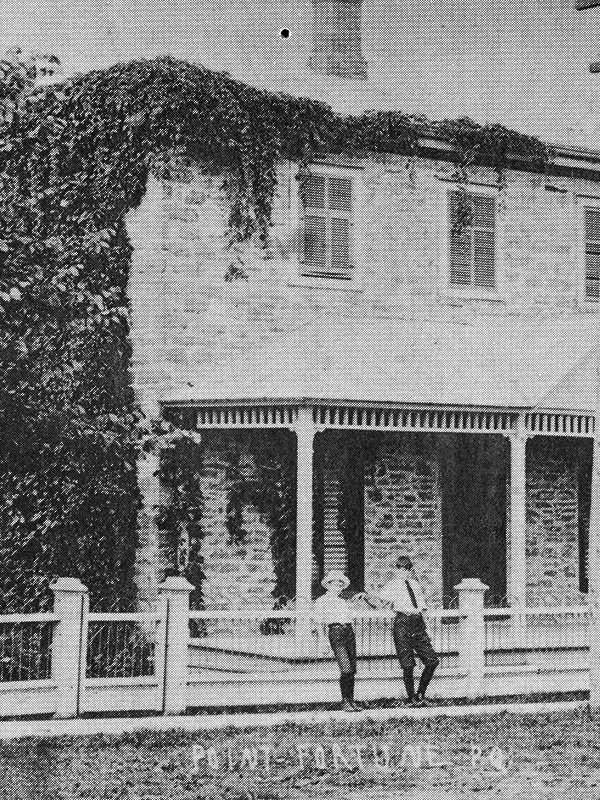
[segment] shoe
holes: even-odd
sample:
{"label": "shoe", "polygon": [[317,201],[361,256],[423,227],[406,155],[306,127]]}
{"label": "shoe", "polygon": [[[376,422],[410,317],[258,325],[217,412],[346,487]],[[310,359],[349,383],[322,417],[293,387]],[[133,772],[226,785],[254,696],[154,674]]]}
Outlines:
{"label": "shoe", "polygon": [[426,707],[430,707],[431,703],[421,694],[416,694],[414,701],[414,706],[421,708]]}
{"label": "shoe", "polygon": [[351,702],[357,712],[362,710],[362,705],[358,703],[353,700],[351,700]]}
{"label": "shoe", "polygon": [[356,706],[348,699],[343,699],[341,706],[341,710],[347,712],[358,712],[360,709]]}

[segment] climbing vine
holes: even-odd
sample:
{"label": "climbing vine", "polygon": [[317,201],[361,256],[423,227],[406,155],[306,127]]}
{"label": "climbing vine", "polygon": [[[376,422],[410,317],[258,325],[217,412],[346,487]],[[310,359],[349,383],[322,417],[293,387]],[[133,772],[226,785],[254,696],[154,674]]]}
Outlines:
{"label": "climbing vine", "polygon": [[229,439],[227,453],[225,471],[225,477],[227,485],[227,496],[225,525],[228,535],[229,544],[236,545],[243,544],[248,533],[244,526],[244,506],[250,501],[251,489],[251,484],[246,474],[243,462],[244,456],[244,450],[241,442],[237,438]]}
{"label": "climbing vine", "polygon": [[271,534],[271,547],[275,576],[275,585],[272,593],[276,608],[284,607],[296,592],[296,454],[289,431],[259,431],[247,438],[256,470],[256,476],[252,486],[251,501],[267,521]]}
{"label": "climbing vine", "polygon": [[[275,583],[272,593],[276,607],[284,606],[295,594],[296,490],[296,474],[295,449],[289,432],[273,430],[267,432],[258,430],[246,435],[223,437],[223,455],[225,459],[226,521],[229,543],[237,545],[244,545],[248,532],[244,526],[244,509],[249,506],[254,507],[267,523],[270,533],[270,545],[275,575]],[[249,456],[251,463],[245,462]]]}
{"label": "climbing vine", "polygon": [[[220,73],[169,58],[136,61],[75,77],[58,86],[34,88],[31,67],[10,56],[0,61],[0,494],[4,498],[0,512],[0,590],[6,607],[18,609],[27,602],[48,597],[48,580],[59,574],[74,574],[90,585],[93,598],[108,600],[133,592],[133,562],[137,539],[136,519],[140,501],[135,468],[140,450],[159,440],[135,405],[130,373],[129,303],[127,285],[132,249],[125,230],[125,215],[141,201],[150,172],[165,179],[186,164],[201,163],[205,171],[222,177],[222,189],[229,202],[229,226],[231,247],[252,237],[266,243],[278,160],[291,158],[306,170],[317,153],[416,155],[420,136],[435,135],[452,143],[459,176],[465,182],[473,164],[490,164],[502,177],[511,157],[527,161],[533,169],[543,169],[550,153],[539,141],[498,126],[480,126],[468,120],[437,123],[391,111],[342,117],[320,102],[257,90]],[[262,473],[265,481],[258,502],[273,518],[276,558],[286,558],[293,539],[286,496],[294,465],[269,450]],[[160,523],[174,534],[176,518],[199,533],[201,502],[190,521],[182,499],[197,479],[196,467],[187,475],[176,475],[173,458],[186,456],[182,442],[169,451],[166,479],[181,487],[172,513]],[[294,588],[281,569],[277,589],[286,595]]]}
{"label": "climbing vine", "polygon": [[171,564],[172,572],[185,576],[194,587],[190,597],[191,608],[202,607],[202,583],[204,578],[202,550],[204,498],[202,490],[203,460],[203,443],[199,436],[190,435],[180,430],[174,432],[165,425],[165,430],[169,430],[167,437],[162,436],[161,453],[158,475],[165,496],[164,501],[159,504],[156,519],[158,528],[162,535],[162,544],[167,551],[165,561]]}

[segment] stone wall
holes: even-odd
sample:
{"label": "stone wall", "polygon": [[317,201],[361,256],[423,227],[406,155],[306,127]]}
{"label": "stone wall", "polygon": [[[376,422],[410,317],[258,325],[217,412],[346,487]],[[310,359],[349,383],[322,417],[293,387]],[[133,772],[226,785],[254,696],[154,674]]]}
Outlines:
{"label": "stone wall", "polygon": [[[203,523],[204,536],[201,549],[205,579],[202,587],[205,604],[209,607],[237,607],[267,605],[273,601],[272,592],[275,586],[275,578],[271,553],[269,528],[253,506],[244,505],[242,522],[246,535],[242,543],[237,544],[230,541],[226,527],[226,510],[228,498],[228,484],[226,474],[227,461],[224,447],[217,442],[207,445],[204,455],[204,477],[202,481],[202,490],[205,504]],[[250,454],[244,453],[241,464],[243,471],[249,476],[253,469],[253,463]]]}
{"label": "stone wall", "polygon": [[408,553],[413,561],[416,573],[422,583],[427,600],[433,606],[440,606],[442,596],[442,546],[441,501],[438,466],[435,453],[421,443],[424,437],[406,436],[384,437],[374,445],[374,468],[365,475],[365,586],[378,588],[393,575],[395,562],[400,553]]}
{"label": "stone wall", "polygon": [[527,577],[527,605],[558,604],[577,604],[585,601],[587,596],[579,591],[579,511],[577,455],[573,447],[561,448],[561,443],[536,437],[528,442],[527,468],[526,555]]}
{"label": "stone wall", "polygon": [[[297,185],[294,166],[282,165],[269,246],[265,251],[249,246],[237,255],[226,247],[227,206],[218,189],[220,181],[193,170],[178,182],[163,184],[151,179],[141,206],[128,215],[127,227],[134,249],[129,290],[132,305],[133,375],[137,394],[145,405],[194,380],[219,375],[235,357],[242,358],[270,338],[277,342],[311,324],[325,327],[345,321],[357,327],[375,321],[415,318],[449,318],[466,323],[484,316],[505,316],[509,327],[511,313],[526,306],[560,308],[562,314],[584,315],[591,311],[578,305],[581,269],[578,244],[582,237],[570,202],[575,194],[598,194],[593,181],[556,179],[574,194],[546,191],[543,177],[510,172],[503,201],[500,267],[504,275],[502,296],[491,301],[450,292],[441,283],[445,250],[443,200],[453,168],[451,164],[420,159],[409,169],[406,159],[391,158],[384,162],[351,162],[361,186],[354,229],[358,253],[354,282],[320,282],[299,278]],[[248,279],[226,282],[224,276],[239,255]],[[492,171],[478,170],[472,178],[488,184],[496,180]],[[323,362],[323,371],[335,371],[334,357]]]}
{"label": "stone wall", "polygon": [[[201,489],[204,500],[204,510],[202,519],[203,537],[201,548],[205,578],[202,584],[204,602],[208,608],[240,608],[259,605],[272,606],[274,589],[276,584],[272,558],[269,527],[253,505],[245,504],[242,508],[242,527],[246,533],[241,543],[231,542],[226,525],[226,515],[229,492],[226,470],[228,465],[226,440],[219,436],[207,436],[205,440]],[[165,568],[172,567],[172,555],[163,544],[160,533],[153,524],[151,501],[156,505],[166,502],[167,496],[159,487],[154,473],[158,467],[157,459],[151,457],[143,462],[140,469],[141,486],[146,489],[144,505],[140,512],[140,546],[137,553],[136,576],[141,602],[151,604],[156,601],[156,587],[163,577]],[[251,477],[254,467],[251,453],[243,451],[240,466],[246,477]]]}

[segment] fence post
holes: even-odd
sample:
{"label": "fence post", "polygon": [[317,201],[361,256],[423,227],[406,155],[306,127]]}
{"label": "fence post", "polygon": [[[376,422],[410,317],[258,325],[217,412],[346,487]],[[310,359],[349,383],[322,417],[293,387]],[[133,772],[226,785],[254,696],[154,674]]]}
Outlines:
{"label": "fence post", "polygon": [[600,608],[596,605],[592,605],[589,611],[589,675],[590,689],[589,702],[590,708],[597,712],[600,708]]}
{"label": "fence post", "polygon": [[597,712],[600,708],[600,405],[596,411],[594,426],[593,461],[591,489],[591,501],[588,552],[588,570],[589,592],[588,596],[589,610],[589,668],[590,693],[589,700],[590,708]]}
{"label": "fence post", "polygon": [[163,675],[157,676],[163,687],[163,695],[162,710],[164,714],[181,714],[187,709],[188,677],[189,615],[189,596],[194,587],[182,576],[169,576],[158,586],[160,607],[164,633],[164,650],[162,660]]}
{"label": "fence post", "polygon": [[49,586],[54,595],[54,613],[60,617],[54,629],[52,644],[52,676],[57,685],[57,704],[54,716],[58,718],[73,718],[79,714],[81,693],[85,671],[87,651],[86,620],[89,604],[88,588],[77,578],[59,578]]}
{"label": "fence post", "polygon": [[476,698],[482,694],[485,663],[485,638],[484,595],[489,587],[482,583],[479,578],[465,578],[454,588],[458,593],[459,610],[466,615],[460,619],[459,650],[459,666],[467,671],[467,697]]}

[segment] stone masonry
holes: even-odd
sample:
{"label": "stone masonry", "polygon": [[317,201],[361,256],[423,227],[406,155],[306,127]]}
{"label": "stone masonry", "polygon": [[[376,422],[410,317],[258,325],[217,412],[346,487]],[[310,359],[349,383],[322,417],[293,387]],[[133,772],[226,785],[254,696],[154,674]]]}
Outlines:
{"label": "stone masonry", "polygon": [[390,436],[376,446],[376,455],[372,472],[366,475],[365,488],[365,586],[378,588],[393,575],[395,562],[399,553],[408,553],[413,560],[415,571],[422,583],[426,598],[433,606],[440,606],[442,596],[442,548],[441,499],[438,470],[435,454],[429,451],[419,452],[413,437]]}
{"label": "stone masonry", "polygon": [[[451,319],[467,325],[473,318],[505,316],[509,325],[512,311],[544,309],[574,318],[597,311],[580,304],[580,231],[574,198],[600,194],[592,179],[557,177],[551,180],[560,191],[547,191],[545,176],[510,171],[502,200],[502,250],[503,296],[498,300],[458,296],[441,288],[445,224],[441,203],[454,169],[452,163],[421,158],[412,162],[400,157],[375,161],[328,158],[348,170],[360,181],[360,206],[354,229],[361,250],[354,283],[324,285],[298,277],[297,185],[294,165],[282,164],[273,217],[272,236],[266,251],[250,245],[236,255],[226,245],[227,206],[219,191],[220,180],[195,169],[168,184],[151,179],[141,205],[129,214],[127,228],[134,249],[129,289],[132,307],[133,377],[137,398],[151,418],[157,415],[158,398],[188,382],[190,375],[214,377],[224,365],[270,338],[290,335],[307,325],[394,319]],[[385,553],[393,527],[399,524],[415,544],[415,559],[432,597],[439,598],[441,584],[439,502],[435,497],[436,475],[431,460],[421,454],[411,467],[407,457],[384,450],[379,471],[365,490],[368,582],[379,583],[389,566]],[[576,501],[573,482],[554,465],[543,469],[531,460],[528,501],[528,594],[533,600],[552,586],[570,596],[576,585]],[[148,493],[143,511],[137,580],[147,593],[160,579],[162,569],[152,517],[153,498],[157,492],[151,468],[145,468],[144,487]],[[246,596],[268,597],[270,580],[264,527],[254,518],[257,540],[249,546],[250,561],[243,564]],[[236,555],[218,542],[223,498],[215,486],[211,522],[211,579],[216,585],[227,571],[237,583],[229,558]],[[229,266],[239,256],[248,280],[224,281]],[[490,186],[497,181],[492,170],[474,170],[473,180]],[[261,556],[268,563],[254,574],[249,566]],[[322,369],[335,370],[335,358],[330,358]]]}
{"label": "stone masonry", "polygon": [[579,591],[579,547],[577,466],[573,458],[554,447],[549,451],[535,438],[530,442],[527,464],[527,536],[526,540],[527,588],[527,601],[528,605],[577,604],[585,602],[585,595]]}
{"label": "stone masonry", "polygon": [[[201,484],[205,504],[203,518],[204,537],[202,544],[203,569],[205,576],[202,589],[205,603],[208,607],[240,608],[271,603],[275,580],[271,555],[269,528],[251,505],[243,506],[243,527],[246,532],[243,542],[237,544],[230,541],[225,526],[228,495],[226,473],[226,462],[223,450],[217,444],[213,446],[208,445],[204,458],[204,479]],[[246,453],[243,465],[248,474],[253,468],[251,457]]]}

